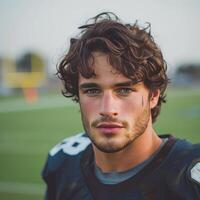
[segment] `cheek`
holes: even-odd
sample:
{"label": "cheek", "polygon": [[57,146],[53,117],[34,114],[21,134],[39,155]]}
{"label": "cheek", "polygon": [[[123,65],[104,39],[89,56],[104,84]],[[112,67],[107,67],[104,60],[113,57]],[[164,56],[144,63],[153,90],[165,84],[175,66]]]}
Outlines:
{"label": "cheek", "polygon": [[83,112],[86,117],[90,116],[91,115],[97,110],[97,106],[95,105],[95,101],[86,99],[82,98],[84,99],[80,99],[80,108],[82,112]]}
{"label": "cheek", "polygon": [[134,98],[136,99],[132,98],[127,100],[123,102],[122,102],[120,106],[121,112],[132,113],[140,109],[142,104],[141,105],[141,100]]}
{"label": "cheek", "polygon": [[142,96],[136,97],[138,98],[134,98],[128,99],[122,103],[121,102],[120,109],[120,115],[123,119],[132,122],[130,121],[135,121],[135,120],[140,114],[143,110],[146,102],[142,102]]}

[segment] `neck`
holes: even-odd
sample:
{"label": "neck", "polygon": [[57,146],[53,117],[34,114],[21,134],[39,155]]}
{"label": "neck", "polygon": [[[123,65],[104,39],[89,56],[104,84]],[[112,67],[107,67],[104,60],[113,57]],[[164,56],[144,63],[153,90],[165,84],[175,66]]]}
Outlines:
{"label": "neck", "polygon": [[157,135],[153,128],[150,128],[150,130],[146,131],[140,136],[136,139],[128,146],[122,150],[118,152],[112,153],[106,153],[101,151],[94,146],[93,146],[96,165],[104,172],[120,172],[125,171],[130,169],[149,158],[159,147],[161,145],[162,141]]}

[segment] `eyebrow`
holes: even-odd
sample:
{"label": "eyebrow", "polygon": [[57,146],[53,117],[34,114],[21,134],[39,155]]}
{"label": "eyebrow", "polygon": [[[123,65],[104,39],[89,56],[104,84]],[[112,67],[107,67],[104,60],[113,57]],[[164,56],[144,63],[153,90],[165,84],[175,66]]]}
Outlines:
{"label": "eyebrow", "polygon": [[[81,89],[94,88],[101,87],[96,83],[82,83],[84,84],[80,84],[79,89]],[[132,81],[125,81],[127,82],[122,82],[114,84],[114,87],[124,87],[129,86],[129,87],[133,85],[135,83]]]}
{"label": "eyebrow", "polygon": [[131,86],[135,83],[132,81],[125,81],[127,82],[123,82],[114,84],[115,87],[120,87],[127,86]]}
{"label": "eyebrow", "polygon": [[84,84],[80,84],[79,89],[93,88],[96,87],[94,88],[99,87],[99,85],[95,83],[82,83]]}

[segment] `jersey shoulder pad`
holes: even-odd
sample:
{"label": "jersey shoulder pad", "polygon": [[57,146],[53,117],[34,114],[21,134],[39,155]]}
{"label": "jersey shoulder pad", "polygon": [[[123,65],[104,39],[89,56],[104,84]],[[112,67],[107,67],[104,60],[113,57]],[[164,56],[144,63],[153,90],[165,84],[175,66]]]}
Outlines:
{"label": "jersey shoulder pad", "polygon": [[188,179],[195,184],[198,184],[199,186],[199,191],[200,189],[200,144],[195,144],[194,146],[193,144],[191,151],[190,156],[191,154],[192,159],[188,167],[187,174]]}
{"label": "jersey shoulder pad", "polygon": [[199,185],[200,187],[200,159],[193,161],[189,167],[187,173],[188,177],[190,181]]}
{"label": "jersey shoulder pad", "polygon": [[42,174],[51,173],[55,171],[61,166],[64,161],[69,160],[70,164],[72,162],[76,162],[77,159],[80,159],[80,156],[82,152],[86,149],[91,142],[89,138],[83,133],[79,133],[79,134],[66,138],[52,148],[49,152],[49,154]]}
{"label": "jersey shoulder pad", "polygon": [[[170,160],[168,163],[167,177],[167,181],[172,189],[174,191],[175,191],[181,195],[186,195],[186,196],[191,194],[195,195],[199,195],[200,193],[200,144],[191,144],[190,142],[183,140],[177,140],[177,141],[171,153]],[[197,197],[200,198],[200,196]]]}
{"label": "jersey shoulder pad", "polygon": [[192,161],[198,159],[196,158],[200,158],[200,144],[193,144],[185,140],[177,140],[176,145],[175,143],[173,150],[172,148],[171,156],[174,162],[175,160],[176,164],[179,163],[183,164],[185,163],[187,165],[191,163]]}

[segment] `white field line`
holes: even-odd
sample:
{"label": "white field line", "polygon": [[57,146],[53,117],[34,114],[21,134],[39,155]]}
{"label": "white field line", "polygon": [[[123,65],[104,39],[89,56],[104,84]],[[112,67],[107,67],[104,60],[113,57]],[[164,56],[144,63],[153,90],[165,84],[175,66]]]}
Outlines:
{"label": "white field line", "polygon": [[0,181],[0,192],[9,193],[22,194],[39,195],[44,195],[45,191],[45,186],[41,184],[30,183],[14,182],[4,182]]}
{"label": "white field line", "polygon": [[0,101],[0,113],[16,112],[27,111],[44,109],[62,107],[64,107],[76,105],[75,103],[61,96],[52,96],[50,97],[42,97],[38,99],[38,101],[30,103],[27,102],[23,99],[12,99],[5,101]]}

